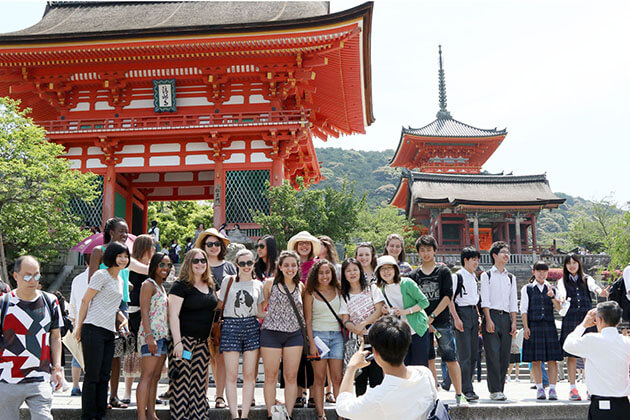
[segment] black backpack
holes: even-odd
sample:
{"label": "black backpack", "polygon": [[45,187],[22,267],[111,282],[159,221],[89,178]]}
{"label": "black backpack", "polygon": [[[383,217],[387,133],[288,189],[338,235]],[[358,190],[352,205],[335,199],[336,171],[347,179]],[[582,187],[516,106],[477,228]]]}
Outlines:
{"label": "black backpack", "polygon": [[626,321],[630,320],[630,302],[626,295],[625,285],[623,275],[613,283],[609,291],[609,295],[608,300],[615,301],[619,304],[623,311],[622,315],[622,319]]}
{"label": "black backpack", "polygon": [[[463,276],[461,273],[457,272],[458,273],[455,273],[457,277],[457,285],[453,295],[453,301],[458,294],[461,298],[463,296],[463,292],[466,291],[466,290],[463,284]],[[480,300],[480,295],[478,292],[478,297],[479,301],[477,303],[479,306]],[[476,274],[475,277],[476,279]]]}

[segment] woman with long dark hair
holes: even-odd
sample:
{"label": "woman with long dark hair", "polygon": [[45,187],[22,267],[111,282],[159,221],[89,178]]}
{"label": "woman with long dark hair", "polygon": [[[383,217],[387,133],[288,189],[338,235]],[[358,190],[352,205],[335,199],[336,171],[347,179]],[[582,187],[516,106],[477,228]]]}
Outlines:
{"label": "woman with long dark hair", "polygon": [[[292,415],[298,392],[297,379],[304,341],[301,328],[304,323],[302,301],[304,287],[301,281],[299,256],[294,251],[282,251],[279,257],[276,272],[273,282],[266,282],[263,291],[268,308],[262,327],[260,339],[265,378],[264,393],[268,416],[271,416],[271,408],[276,402],[276,385],[281,359],[283,363],[283,375],[285,383],[285,404],[288,414]],[[295,303],[300,319],[296,317],[291,300]]]}
{"label": "woman with long dark hair", "polygon": [[[584,273],[581,258],[578,254],[570,253],[565,256],[563,260],[563,276],[558,282],[558,297],[563,304],[566,300],[570,300],[570,306],[562,322],[560,341],[560,347],[562,348],[566,338],[583,320],[587,313],[592,307],[592,300],[590,291],[604,297],[608,297],[608,289],[603,289],[596,284],[593,278]],[[571,388],[569,396],[569,400],[576,401],[582,400],[576,387],[576,369],[577,357],[564,351],[563,354],[567,359],[567,369]]]}
{"label": "woman with long dark hair", "polygon": [[167,304],[167,295],[163,285],[170,273],[173,265],[169,256],[163,253],[155,253],[151,259],[149,267],[149,278],[142,283],[140,295],[141,323],[138,333],[138,345],[142,356],[140,380],[136,392],[138,415],[138,420],[153,419],[157,418],[155,411],[155,406],[157,394],[157,386],[167,354],[167,342],[169,335]]}
{"label": "woman with long dark hair", "polygon": [[[356,337],[361,338],[367,336],[369,327],[381,316],[385,300],[382,293],[375,284],[370,284],[363,273],[361,265],[356,259],[351,257],[345,260],[342,264],[341,289],[343,299],[341,305],[339,313],[346,328]],[[355,380],[356,395],[361,395],[366,392],[368,383],[372,388],[380,384],[383,379],[383,371],[373,360]]]}
{"label": "woman with long dark hair", "polygon": [[341,292],[334,265],[326,259],[320,259],[312,267],[306,282],[306,290],[304,296],[304,312],[311,356],[319,356],[320,353],[315,343],[315,337],[319,338],[330,350],[318,360],[312,361],[314,373],[314,382],[312,391],[318,419],[325,419],[324,408],[324,386],[328,370],[329,381],[332,386],[335,398],[338,394],[342,378],[344,350],[344,344],[339,313],[341,302]]}
{"label": "woman with long dark hair", "polygon": [[265,235],[259,239],[256,245],[257,258],[254,267],[256,278],[263,282],[268,278],[273,278],[276,267],[276,260],[278,256],[278,250],[277,243],[274,237],[270,235]]}
{"label": "woman with long dark hair", "polygon": [[179,277],[174,283],[169,293],[168,302],[169,323],[173,340],[169,344],[169,395],[170,415],[172,420],[197,419],[209,419],[209,406],[207,396],[208,376],[210,360],[208,341],[215,309],[218,303],[206,253],[200,249],[194,247],[185,255],[181,268]]}

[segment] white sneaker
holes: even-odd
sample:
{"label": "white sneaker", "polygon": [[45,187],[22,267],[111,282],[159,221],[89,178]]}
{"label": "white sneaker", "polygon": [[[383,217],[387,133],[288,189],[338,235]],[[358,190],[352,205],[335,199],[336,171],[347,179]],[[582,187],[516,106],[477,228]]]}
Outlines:
{"label": "white sneaker", "polygon": [[71,384],[68,383],[65,378],[63,378],[62,383],[62,391],[65,392],[71,389]]}
{"label": "white sneaker", "polygon": [[500,394],[501,401],[506,401],[507,399],[507,398],[503,392],[502,392],[497,393]]}
{"label": "white sneaker", "polygon": [[511,377],[506,377],[506,381],[507,383],[511,382]]}
{"label": "white sneaker", "polygon": [[456,405],[460,407],[469,407],[470,405],[468,401],[463,394],[459,394],[461,395],[456,395]]}
{"label": "white sneaker", "polygon": [[490,399],[494,401],[502,401],[501,393],[500,392],[490,393]]}
{"label": "white sneaker", "polygon": [[519,378],[515,378],[515,382],[520,383],[520,379]]}

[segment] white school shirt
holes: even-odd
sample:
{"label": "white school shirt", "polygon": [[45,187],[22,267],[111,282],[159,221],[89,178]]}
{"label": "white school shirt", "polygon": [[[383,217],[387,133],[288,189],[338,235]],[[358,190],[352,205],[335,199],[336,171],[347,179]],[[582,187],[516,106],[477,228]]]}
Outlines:
{"label": "white school shirt", "polygon": [[[474,273],[470,273],[467,269],[462,268],[452,275],[453,285],[454,303],[459,306],[466,306],[477,305],[479,298],[478,286],[476,277]],[[459,294],[455,295],[457,289],[458,279],[457,274],[461,274],[463,278],[463,287],[461,297]]]}
{"label": "white school shirt", "polygon": [[349,419],[366,420],[404,419],[409,420],[425,420],[432,409],[437,396],[434,379],[430,370],[423,366],[407,366],[413,372],[411,378],[405,379],[389,375],[385,375],[381,384],[373,388],[368,388],[367,392],[357,398],[353,393],[347,392],[340,393],[337,398],[336,409],[338,416]]}
{"label": "white school shirt", "polygon": [[72,280],[71,287],[70,302],[69,313],[69,317],[74,320],[78,318],[82,300],[87,290],[88,286],[88,282],[89,268],[86,268],[86,270],[78,275]]}
{"label": "white school shirt", "polygon": [[601,332],[584,334],[585,328],[580,324],[567,337],[563,346],[564,351],[585,359],[585,371],[587,388],[590,394],[602,397],[622,397],[630,395],[630,377],[628,373],[630,368],[630,338],[622,336],[615,327],[604,328]]}
{"label": "white school shirt", "polygon": [[[525,315],[528,311],[529,299],[527,292],[527,286],[529,285],[524,285],[521,290],[520,313]],[[535,286],[539,289],[542,294],[545,284],[550,288],[552,287],[545,282],[541,285],[536,281],[534,281]],[[558,297],[555,295],[556,291],[554,289],[554,299]]]}
{"label": "white school shirt", "polygon": [[[584,274],[587,280],[587,284],[589,291],[599,295],[602,289],[596,284],[594,279],[590,276]],[[558,280],[557,286],[558,298],[565,297],[567,296],[566,288],[564,283],[564,279],[562,278]]]}
{"label": "white school shirt", "polygon": [[481,275],[481,304],[482,308],[487,308],[509,312],[518,312],[517,295],[517,278],[513,275],[513,281],[509,278],[507,268],[501,274],[494,265],[490,270],[491,274],[490,281],[485,271]]}

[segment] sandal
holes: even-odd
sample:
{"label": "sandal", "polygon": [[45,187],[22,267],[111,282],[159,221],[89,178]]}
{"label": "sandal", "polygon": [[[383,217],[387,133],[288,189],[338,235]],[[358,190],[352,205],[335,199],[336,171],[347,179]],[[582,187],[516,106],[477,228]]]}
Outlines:
{"label": "sandal", "polygon": [[227,408],[224,397],[219,396],[215,398],[215,408],[219,409],[226,408]]}
{"label": "sandal", "polygon": [[313,398],[309,398],[308,401],[307,407],[310,408],[314,408],[316,407],[315,402]]}
{"label": "sandal", "polygon": [[109,404],[110,404],[112,408],[119,408],[124,409],[128,408],[128,405],[122,402],[116,397],[112,399],[110,399]]}
{"label": "sandal", "polygon": [[294,407],[295,408],[304,408],[304,407],[306,403],[306,399],[303,397],[298,397],[296,400]]}
{"label": "sandal", "polygon": [[126,404],[130,404],[131,400],[126,398],[119,400],[122,402],[120,403]]}
{"label": "sandal", "polygon": [[327,392],[326,395],[325,401],[328,403],[336,403],[336,401],[332,392]]}

